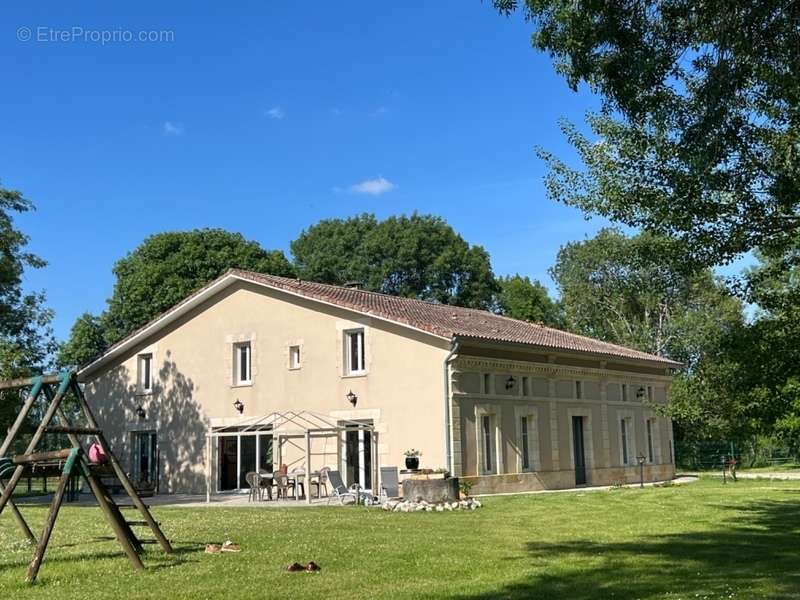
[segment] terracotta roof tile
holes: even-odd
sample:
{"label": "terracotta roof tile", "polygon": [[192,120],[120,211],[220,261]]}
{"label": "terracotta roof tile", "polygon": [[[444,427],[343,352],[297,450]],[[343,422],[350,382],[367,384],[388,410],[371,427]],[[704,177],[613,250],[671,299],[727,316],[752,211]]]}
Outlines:
{"label": "terracotta roof tile", "polygon": [[318,283],[233,269],[230,274],[265,285],[411,326],[445,338],[462,337],[488,341],[530,345],[545,348],[595,354],[607,357],[638,360],[659,363],[669,366],[681,366],[676,362],[662,357],[533,323],[509,318],[481,310],[465,308],[394,296],[353,288]]}

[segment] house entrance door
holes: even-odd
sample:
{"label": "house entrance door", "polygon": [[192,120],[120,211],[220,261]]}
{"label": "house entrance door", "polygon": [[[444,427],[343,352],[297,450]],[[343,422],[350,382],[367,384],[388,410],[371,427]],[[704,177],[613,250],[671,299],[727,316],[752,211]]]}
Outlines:
{"label": "house entrance door", "polygon": [[155,431],[137,431],[132,433],[132,444],[133,460],[132,479],[135,485],[139,487],[155,487],[157,483],[157,468],[158,464],[157,449],[157,437]]}
{"label": "house entrance door", "polygon": [[582,485],[586,484],[586,468],[584,446],[583,417],[579,416],[572,416],[573,440],[573,447],[575,471],[575,481],[576,485]]}
{"label": "house entrance door", "polygon": [[[344,432],[343,470],[347,486],[357,483],[363,488],[372,490],[372,435],[371,431],[360,429],[351,429]],[[372,420],[360,422],[371,425]]]}

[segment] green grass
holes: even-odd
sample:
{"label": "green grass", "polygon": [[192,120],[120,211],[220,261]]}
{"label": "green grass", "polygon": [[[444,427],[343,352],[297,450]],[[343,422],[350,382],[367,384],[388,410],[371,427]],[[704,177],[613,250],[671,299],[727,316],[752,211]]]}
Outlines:
{"label": "green grass", "polygon": [[740,468],[740,472],[791,472],[800,469],[800,464],[792,461],[784,463],[771,465],[762,467],[756,467]]}
{"label": "green grass", "polygon": [[[8,514],[0,516],[0,598],[136,598],[438,598],[451,597],[476,599],[505,598],[800,598],[800,482],[741,481],[730,485],[707,477],[694,484],[657,488],[487,498],[483,509],[465,513],[390,513],[364,507],[271,509],[254,507],[198,509],[162,507],[153,510],[177,548],[177,555],[168,559],[153,546],[147,546],[145,573],[134,573],[115,542],[102,538],[110,534],[96,507],[64,507],[37,584],[31,588],[22,583],[31,553]],[[205,542],[240,541],[244,550],[241,554],[204,555]],[[284,572],[286,564],[313,560],[323,567],[319,574]],[[42,506],[23,507],[38,532],[46,511]]]}

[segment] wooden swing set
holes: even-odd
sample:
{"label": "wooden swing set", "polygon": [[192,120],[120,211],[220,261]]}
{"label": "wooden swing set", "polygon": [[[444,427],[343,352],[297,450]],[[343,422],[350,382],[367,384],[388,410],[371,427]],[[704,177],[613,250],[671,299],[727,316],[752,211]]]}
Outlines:
{"label": "wooden swing set", "polygon": [[[136,570],[143,570],[144,566],[139,555],[143,549],[143,543],[157,541],[166,553],[173,554],[173,548],[144,503],[113,453],[96,421],[79,385],[75,370],[54,374],[0,382],[0,390],[29,389],[21,409],[0,448],[0,481],[8,480],[0,484],[0,514],[8,505],[22,533],[36,548],[25,579],[31,584],[35,581],[71,478],[81,476],[86,482],[124,551]],[[34,467],[38,469],[49,469],[60,477],[38,544],[33,533],[12,499],[12,495],[24,472]],[[98,476],[98,466],[89,462],[80,440],[81,436],[93,436],[108,458],[109,464],[131,501],[130,505],[117,504]],[[41,396],[46,400],[46,407],[41,420],[30,439],[24,454],[11,457],[4,457],[22,429],[36,402]],[[37,447],[46,434],[66,435],[72,447],[55,451],[36,452]],[[72,426],[61,403],[71,393],[87,426]],[[149,526],[156,540],[139,540],[132,530],[132,526]],[[143,521],[127,521],[120,510],[126,508],[139,510]],[[53,425],[56,418],[59,424]]]}

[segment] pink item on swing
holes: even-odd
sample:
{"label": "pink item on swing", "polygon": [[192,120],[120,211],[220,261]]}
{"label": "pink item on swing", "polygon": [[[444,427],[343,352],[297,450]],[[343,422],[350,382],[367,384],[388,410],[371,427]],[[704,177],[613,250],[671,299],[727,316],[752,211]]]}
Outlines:
{"label": "pink item on swing", "polygon": [[98,442],[94,442],[89,448],[88,454],[90,463],[95,464],[108,464],[108,456],[104,451],[102,447]]}

